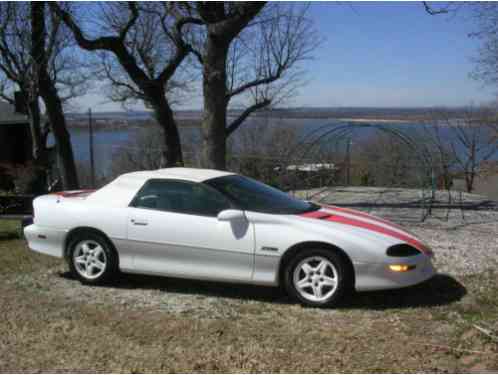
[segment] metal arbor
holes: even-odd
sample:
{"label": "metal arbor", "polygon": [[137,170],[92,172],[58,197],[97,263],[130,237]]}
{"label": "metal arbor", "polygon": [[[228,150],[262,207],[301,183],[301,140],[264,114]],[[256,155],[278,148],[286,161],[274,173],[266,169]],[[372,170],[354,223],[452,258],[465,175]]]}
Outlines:
{"label": "metal arbor", "polygon": [[[372,130],[378,133],[385,134],[398,140],[410,149],[416,169],[415,171],[421,191],[420,207],[422,208],[422,220],[431,214],[433,202],[435,198],[436,184],[434,165],[431,153],[425,142],[420,142],[407,132],[390,125],[369,123],[365,122],[349,122],[341,124],[329,123],[320,126],[304,135],[299,142],[296,147],[289,151],[287,160],[294,160],[309,161],[316,164],[316,159],[312,156],[314,151],[321,146],[329,144],[332,140],[336,142],[347,140],[349,146],[352,139],[359,130]],[[289,170],[287,171],[297,173],[297,168],[295,171]],[[346,157],[351,156],[346,151]],[[296,175],[295,181],[299,181]]]}

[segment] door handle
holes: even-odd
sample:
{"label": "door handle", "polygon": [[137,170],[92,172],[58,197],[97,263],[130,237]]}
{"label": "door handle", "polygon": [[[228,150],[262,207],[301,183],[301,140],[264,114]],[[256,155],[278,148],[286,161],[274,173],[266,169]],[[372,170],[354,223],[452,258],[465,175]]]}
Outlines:
{"label": "door handle", "polygon": [[148,222],[146,221],[141,220],[143,221],[141,221],[133,219],[131,219],[131,223],[134,225],[140,226],[144,226],[148,225]]}

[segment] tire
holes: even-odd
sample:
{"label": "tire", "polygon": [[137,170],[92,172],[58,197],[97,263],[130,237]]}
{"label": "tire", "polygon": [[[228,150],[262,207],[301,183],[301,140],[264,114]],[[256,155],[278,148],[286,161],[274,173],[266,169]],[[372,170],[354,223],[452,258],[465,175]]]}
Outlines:
{"label": "tire", "polygon": [[335,306],[349,289],[350,285],[351,276],[349,268],[341,256],[333,251],[321,248],[299,251],[288,263],[284,272],[284,285],[289,296],[303,305],[311,307],[330,307]]}
{"label": "tire", "polygon": [[97,285],[102,284],[112,279],[118,272],[118,259],[116,251],[110,242],[101,234],[91,231],[83,231],[73,236],[68,244],[67,253],[67,260],[71,273],[84,284],[93,285]]}

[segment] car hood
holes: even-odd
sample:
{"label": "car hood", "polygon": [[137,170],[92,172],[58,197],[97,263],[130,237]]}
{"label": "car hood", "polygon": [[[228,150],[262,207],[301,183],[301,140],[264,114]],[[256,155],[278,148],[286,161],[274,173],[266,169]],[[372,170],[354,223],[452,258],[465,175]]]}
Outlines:
{"label": "car hood", "polygon": [[324,205],[318,210],[305,213],[299,215],[301,218],[311,220],[318,220],[324,223],[333,223],[336,228],[338,224],[345,227],[353,235],[363,234],[371,238],[383,239],[387,242],[406,243],[416,248],[421,252],[427,255],[432,255],[431,248],[407,230],[400,226],[387,220],[359,211],[347,208],[334,206]]}

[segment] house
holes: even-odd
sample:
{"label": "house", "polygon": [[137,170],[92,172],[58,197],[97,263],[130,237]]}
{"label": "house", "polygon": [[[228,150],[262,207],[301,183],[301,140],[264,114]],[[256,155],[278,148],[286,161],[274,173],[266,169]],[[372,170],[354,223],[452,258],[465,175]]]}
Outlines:
{"label": "house", "polygon": [[288,171],[297,171],[301,172],[310,173],[326,171],[334,171],[337,169],[334,164],[330,163],[305,163],[307,164],[291,165],[287,166],[286,169]]}
{"label": "house", "polygon": [[296,164],[285,166],[286,167],[278,166],[273,168],[274,171],[282,173],[286,177],[284,180],[286,184],[294,189],[307,189],[337,184],[337,178],[339,170],[335,164],[331,163],[304,163],[302,164]]}
{"label": "house", "polygon": [[20,165],[25,165],[32,160],[32,147],[29,122],[27,115],[20,112],[21,108],[16,111],[16,107],[8,103],[0,101],[0,190],[12,190],[14,186],[12,177],[7,171]]}
{"label": "house", "polygon": [[25,164],[32,160],[32,148],[29,121],[27,115],[16,111],[16,107],[8,103],[0,101],[0,164],[14,165],[19,164]]}

